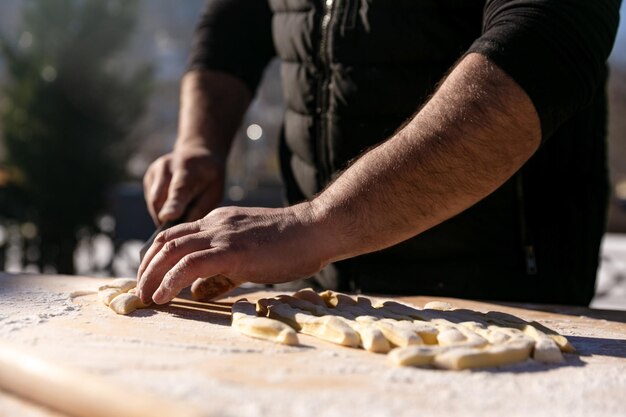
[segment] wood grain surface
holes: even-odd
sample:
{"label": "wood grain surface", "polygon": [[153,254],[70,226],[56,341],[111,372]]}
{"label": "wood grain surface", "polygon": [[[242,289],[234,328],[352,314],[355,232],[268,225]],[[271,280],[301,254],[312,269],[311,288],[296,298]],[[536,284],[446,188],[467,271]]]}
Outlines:
{"label": "wood grain surface", "polygon": [[[174,404],[183,403],[205,415],[244,416],[395,416],[432,415],[443,416],[590,415],[626,416],[626,313],[557,306],[519,305],[424,297],[403,297],[399,298],[420,307],[432,300],[445,300],[458,307],[484,311],[498,310],[529,320],[535,320],[567,336],[578,350],[578,354],[568,354],[563,365],[543,365],[530,360],[522,364],[488,370],[456,372],[414,368],[394,368],[384,356],[332,345],[302,335],[300,347],[280,346],[239,335],[230,329],[230,304],[241,296],[252,300],[269,294],[258,292],[242,293],[216,302],[202,303],[179,297],[169,305],[138,311],[129,316],[119,316],[98,302],[94,290],[107,280],[102,278],[0,274],[0,341],[55,364],[88,373],[117,387],[151,395]],[[50,416],[58,414],[0,390],[0,416]]]}

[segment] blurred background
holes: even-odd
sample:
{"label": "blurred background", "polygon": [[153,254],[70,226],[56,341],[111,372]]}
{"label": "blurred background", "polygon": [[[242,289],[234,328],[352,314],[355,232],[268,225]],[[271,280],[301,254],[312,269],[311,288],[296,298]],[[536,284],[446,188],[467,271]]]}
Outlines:
{"label": "blurred background", "polygon": [[[111,276],[135,276],[139,248],[154,229],[144,205],[141,179],[149,163],[172,148],[177,128],[179,81],[185,71],[193,30],[206,0],[1,0],[0,5],[0,270]],[[283,201],[275,148],[284,106],[276,61],[267,68],[264,80],[236,138],[230,159],[224,204],[280,206]],[[609,145],[610,174],[613,188],[601,270],[594,307],[626,309],[626,23],[622,22],[610,62],[609,96],[610,100]]]}

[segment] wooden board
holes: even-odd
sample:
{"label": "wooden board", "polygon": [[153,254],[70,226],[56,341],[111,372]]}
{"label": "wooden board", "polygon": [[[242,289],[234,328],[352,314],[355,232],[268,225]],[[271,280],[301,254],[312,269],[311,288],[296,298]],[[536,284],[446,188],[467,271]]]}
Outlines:
{"label": "wooden board", "polygon": [[[385,356],[331,345],[303,335],[303,347],[284,347],[238,335],[230,329],[229,300],[205,304],[177,298],[171,305],[136,312],[131,316],[118,316],[98,302],[95,294],[78,295],[83,291],[95,290],[105,279],[81,277],[0,274],[0,340],[58,364],[83,370],[121,386],[126,386],[177,402],[184,402],[208,415],[257,416],[411,416],[419,414],[443,416],[626,415],[626,313],[554,306],[512,305],[445,299],[456,306],[483,311],[498,310],[529,320],[536,320],[569,337],[580,354],[566,356],[566,364],[549,366],[530,362],[491,370],[454,372],[431,369],[396,368],[389,364]],[[0,415],[48,416],[52,413],[0,392]],[[402,297],[420,307],[434,298]],[[253,300],[263,294],[251,293],[243,295]]]}

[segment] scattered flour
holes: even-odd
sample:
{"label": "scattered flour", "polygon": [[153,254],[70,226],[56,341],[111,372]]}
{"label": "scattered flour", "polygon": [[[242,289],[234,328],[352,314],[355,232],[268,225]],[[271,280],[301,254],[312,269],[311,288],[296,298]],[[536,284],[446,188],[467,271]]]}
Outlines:
{"label": "scattered flour", "polygon": [[[43,323],[54,317],[76,315],[80,307],[75,304],[71,293],[52,293],[41,288],[31,288],[18,291],[12,291],[10,296],[4,296],[0,290],[0,296],[2,300],[2,309],[0,309],[0,338],[11,333]],[[24,306],[30,306],[25,309]]]}

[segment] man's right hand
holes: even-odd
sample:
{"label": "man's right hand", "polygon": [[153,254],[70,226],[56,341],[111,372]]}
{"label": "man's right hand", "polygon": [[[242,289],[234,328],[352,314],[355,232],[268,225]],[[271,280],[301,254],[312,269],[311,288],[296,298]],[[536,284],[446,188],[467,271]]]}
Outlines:
{"label": "man's right hand", "polygon": [[203,146],[178,146],[170,153],[166,154],[159,158],[150,165],[144,177],[144,193],[148,209],[155,224],[159,225],[167,221],[179,219],[186,212],[185,221],[192,221],[202,218],[219,204],[223,195],[225,176],[225,162]]}

